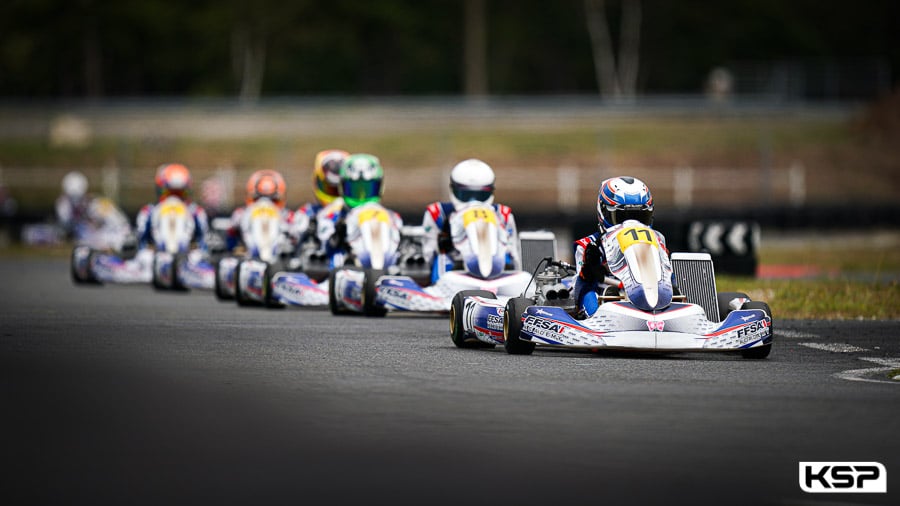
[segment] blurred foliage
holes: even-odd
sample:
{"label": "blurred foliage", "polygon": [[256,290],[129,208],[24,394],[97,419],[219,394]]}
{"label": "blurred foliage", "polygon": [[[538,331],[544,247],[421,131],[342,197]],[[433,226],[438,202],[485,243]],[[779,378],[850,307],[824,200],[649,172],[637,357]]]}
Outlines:
{"label": "blurred foliage", "polygon": [[[146,96],[233,96],[241,86],[241,52],[247,41],[260,41],[265,50],[262,94],[268,96],[309,94],[376,95],[409,94],[455,94],[462,90],[463,0],[308,0],[280,1],[197,0],[6,0],[0,4],[0,97]],[[827,62],[877,58],[900,69],[900,5],[892,0],[870,0],[862,4],[832,1],[735,0],[730,2],[643,0],[640,88],[643,92],[699,92],[710,69],[738,61],[782,61]],[[584,0],[486,0],[489,89],[496,94],[590,93],[596,91],[591,50],[585,23]],[[606,2],[613,36],[617,36],[619,1]]]}

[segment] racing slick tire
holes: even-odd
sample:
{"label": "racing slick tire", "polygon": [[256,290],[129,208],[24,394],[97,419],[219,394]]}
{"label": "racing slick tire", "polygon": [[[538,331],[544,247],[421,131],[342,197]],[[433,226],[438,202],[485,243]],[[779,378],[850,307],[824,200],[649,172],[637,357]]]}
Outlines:
{"label": "racing slick tire", "polygon": [[221,277],[221,264],[224,257],[219,259],[215,262],[214,275],[214,290],[217,300],[232,300],[234,296],[225,292],[225,288],[222,282]]}
{"label": "racing slick tire", "polygon": [[496,299],[496,294],[485,290],[465,290],[457,293],[452,300],[449,317],[450,319],[450,333],[452,342],[459,348],[477,348],[481,347],[490,348],[494,348],[494,345],[483,342],[477,339],[466,336],[463,323],[463,316],[464,302],[467,297],[477,296],[485,298],[489,298]]}
{"label": "racing slick tire", "polygon": [[72,279],[75,284],[89,284],[98,285],[102,284],[96,277],[91,267],[92,261],[96,253],[92,250],[89,251],[87,259],[87,272],[85,276],[80,275],[76,266],[76,253],[78,247],[72,249],[72,253],[70,256],[70,271]]}
{"label": "racing slick tire", "polygon": [[740,292],[721,292],[717,294],[717,299],[720,322],[724,321],[732,310],[729,306],[730,301],[737,298],[751,299],[747,294]]}
{"label": "racing slick tire", "polygon": [[522,327],[521,317],[527,308],[533,304],[530,299],[522,297],[518,297],[509,299],[505,307],[503,321],[504,347],[508,354],[517,355],[529,355],[533,353],[535,347],[535,343],[520,339]]}
{"label": "racing slick tire", "polygon": [[267,308],[278,309],[284,309],[286,306],[275,298],[273,291],[272,280],[275,274],[287,270],[281,261],[276,263],[269,263],[266,267],[263,280],[263,293],[264,303]]}
{"label": "racing slick tire", "polygon": [[339,306],[338,299],[336,281],[336,275],[337,269],[333,269],[329,274],[329,308],[332,314],[338,316],[355,315],[358,314],[354,312]]}
{"label": "racing slick tire", "polygon": [[385,271],[378,269],[366,269],[364,272],[364,281],[362,295],[362,302],[364,314],[371,317],[385,317],[388,309],[377,304],[377,283]]}
{"label": "racing slick tire", "polygon": [[178,253],[173,257],[172,266],[172,283],[170,289],[176,291],[187,291],[190,289],[181,281],[180,276],[181,266],[188,261],[186,253]]}
{"label": "racing slick tire", "polygon": [[[770,321],[770,342],[762,346],[752,348],[744,350],[741,353],[742,357],[748,359],[764,359],[768,357],[771,351],[772,345],[771,339],[774,334],[774,321]],[[772,314],[769,306],[767,303],[760,301],[748,301],[742,305],[741,309],[748,309],[763,310],[772,320]]]}
{"label": "racing slick tire", "polygon": [[245,307],[254,306],[258,304],[254,301],[246,297],[241,289],[241,268],[244,261],[240,261],[236,266],[234,275],[235,285],[235,300],[238,306]]}
{"label": "racing slick tire", "polygon": [[[164,284],[162,280],[158,277],[158,267],[160,252],[155,252],[153,253],[151,273],[152,271],[152,277],[151,279],[153,288],[157,290],[168,290],[172,288],[172,286]],[[173,264],[174,266],[174,259]],[[174,277],[174,271],[173,274]]]}

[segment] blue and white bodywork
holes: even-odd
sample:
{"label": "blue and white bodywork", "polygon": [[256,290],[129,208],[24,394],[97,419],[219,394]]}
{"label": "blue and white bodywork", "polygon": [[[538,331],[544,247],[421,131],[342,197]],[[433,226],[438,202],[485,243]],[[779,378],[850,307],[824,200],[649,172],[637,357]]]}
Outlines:
{"label": "blue and white bodywork", "polygon": [[264,294],[263,281],[267,268],[292,251],[291,236],[291,228],[282,210],[268,198],[261,198],[248,206],[240,216],[239,228],[245,251],[242,257],[223,257],[218,263],[215,269],[215,288],[217,297],[224,300],[234,298],[239,305],[262,303]]}
{"label": "blue and white bodywork", "polygon": [[[444,313],[449,312],[454,295],[463,290],[479,290],[489,292],[505,299],[522,293],[531,277],[527,272],[516,270],[507,270],[508,237],[505,229],[499,226],[496,212],[493,207],[479,203],[474,203],[450,215],[450,230],[455,249],[460,253],[459,269],[445,272],[434,284],[423,286],[412,276],[403,274],[407,262],[401,262],[396,268],[383,271],[368,271],[337,279],[335,303],[340,310],[362,312],[372,315],[383,315],[388,311],[403,311],[433,313]],[[430,268],[421,269],[426,279]]]}
{"label": "blue and white bodywork", "polygon": [[90,282],[123,284],[134,283],[152,283],[155,287],[163,289],[183,289],[192,288],[211,289],[214,283],[213,268],[202,251],[194,248],[192,242],[196,230],[194,218],[186,203],[177,197],[170,196],[154,207],[150,215],[150,230],[153,240],[153,246],[140,249],[129,259],[116,252],[98,251],[87,245],[76,246],[72,255],[73,278]]}
{"label": "blue and white bodywork", "polygon": [[[618,279],[608,280],[612,285],[618,281],[619,295],[603,297],[599,308],[591,315],[579,315],[575,303],[557,282],[560,278],[559,267],[573,268],[560,262],[551,262],[543,274],[535,277],[535,294],[513,298],[504,303],[489,296],[475,296],[463,293],[455,300],[451,316],[451,335],[457,346],[464,347],[477,343],[492,345],[502,344],[511,354],[531,354],[536,345],[569,348],[656,351],[740,351],[746,358],[765,358],[770,352],[773,339],[772,317],[768,305],[738,293],[716,293],[712,261],[706,253],[674,253],[670,261],[650,228],[636,221],[627,221],[608,230],[602,240],[612,272]],[[672,278],[677,280],[678,288],[682,295],[674,296]]]}

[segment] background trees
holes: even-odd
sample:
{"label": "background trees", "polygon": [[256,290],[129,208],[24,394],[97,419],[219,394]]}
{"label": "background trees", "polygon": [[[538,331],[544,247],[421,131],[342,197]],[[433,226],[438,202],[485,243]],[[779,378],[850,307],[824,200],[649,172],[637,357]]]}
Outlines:
{"label": "background trees", "polygon": [[[518,94],[601,93],[607,96],[628,96],[640,93],[692,93],[700,91],[711,68],[726,66],[745,76],[789,71],[807,96],[873,95],[897,81],[891,70],[900,67],[900,6],[889,0],[871,0],[863,3],[763,0],[735,0],[730,2],[642,0],[378,0],[215,1],[139,0],[8,0],[0,6],[0,97],[210,96],[239,97],[244,100],[283,95]],[[740,86],[753,86],[751,77],[737,80]]]}

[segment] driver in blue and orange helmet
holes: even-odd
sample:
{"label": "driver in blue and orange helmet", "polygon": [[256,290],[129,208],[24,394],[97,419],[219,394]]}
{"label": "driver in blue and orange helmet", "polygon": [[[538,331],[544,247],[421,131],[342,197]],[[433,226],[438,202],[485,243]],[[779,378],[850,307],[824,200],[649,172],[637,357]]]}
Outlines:
{"label": "driver in blue and orange helmet", "polygon": [[186,203],[195,222],[194,233],[194,240],[204,251],[206,247],[205,238],[208,228],[208,216],[203,208],[191,201],[192,179],[190,171],[185,165],[176,163],[169,163],[158,166],[154,179],[157,202],[148,204],[142,207],[137,216],[136,224],[139,247],[144,247],[152,243],[151,214],[156,205],[171,197],[179,199]]}
{"label": "driver in blue and orange helmet", "polygon": [[[635,220],[652,227],[654,209],[652,195],[646,184],[637,178],[626,176],[608,178],[600,184],[597,201],[598,231],[575,242],[575,259],[577,271],[574,290],[574,295],[581,317],[590,316],[599,308],[600,302],[599,295],[618,289],[605,283],[605,278],[612,276],[601,243],[602,235],[610,228],[627,220]],[[665,239],[661,233],[654,231],[660,244],[665,252]]]}

